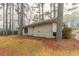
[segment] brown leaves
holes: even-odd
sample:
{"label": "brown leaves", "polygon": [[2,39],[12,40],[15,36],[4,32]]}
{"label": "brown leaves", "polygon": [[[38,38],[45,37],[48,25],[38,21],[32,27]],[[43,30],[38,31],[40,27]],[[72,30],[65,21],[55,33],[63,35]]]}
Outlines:
{"label": "brown leaves", "polygon": [[7,55],[5,56],[10,55],[15,55],[16,56],[21,55],[19,56],[26,55],[35,55],[48,56],[59,55],[57,56],[64,55],[79,55],[79,41],[78,40],[70,39],[69,40],[67,39],[68,40],[65,39],[61,41],[57,41],[53,39],[42,38],[29,36],[24,36],[20,37],[16,36],[1,36],[0,39],[0,55]]}

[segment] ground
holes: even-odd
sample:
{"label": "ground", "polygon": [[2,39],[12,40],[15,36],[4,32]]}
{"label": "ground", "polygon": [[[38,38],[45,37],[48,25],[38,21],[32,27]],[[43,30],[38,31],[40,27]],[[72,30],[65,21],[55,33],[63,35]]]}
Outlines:
{"label": "ground", "polygon": [[73,31],[72,29],[72,34],[77,33],[78,32],[79,34],[79,29],[74,29]]}
{"label": "ground", "polygon": [[17,36],[0,36],[0,55],[3,56],[27,56],[25,55],[30,56],[28,55],[33,56],[63,56],[67,55],[65,56],[74,55],[79,55],[79,40],[71,39],[64,39],[60,41],[57,41],[54,39],[41,38],[29,36],[21,36],[23,37]]}

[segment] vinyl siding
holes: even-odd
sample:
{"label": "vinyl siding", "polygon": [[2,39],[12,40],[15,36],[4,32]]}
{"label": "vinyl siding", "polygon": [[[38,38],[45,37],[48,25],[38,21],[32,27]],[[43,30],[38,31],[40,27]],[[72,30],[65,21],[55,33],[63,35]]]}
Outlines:
{"label": "vinyl siding", "polygon": [[53,38],[53,32],[56,32],[56,28],[57,30],[56,26],[57,28],[56,23],[52,23],[54,24],[49,24],[41,25],[33,27],[28,27],[28,35],[31,35],[41,37]]}

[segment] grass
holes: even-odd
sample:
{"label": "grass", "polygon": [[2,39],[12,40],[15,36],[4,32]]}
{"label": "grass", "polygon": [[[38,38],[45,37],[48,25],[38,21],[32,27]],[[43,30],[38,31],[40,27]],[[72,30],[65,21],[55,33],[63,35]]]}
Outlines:
{"label": "grass", "polygon": [[[79,45],[79,41],[67,40],[61,42],[49,39],[48,41],[46,38],[39,38],[27,36],[21,36],[23,37],[15,36],[0,36],[0,55],[5,56],[66,56],[75,55],[79,55],[79,48],[76,47],[79,47],[78,43]],[[73,46],[74,45],[76,46]]]}

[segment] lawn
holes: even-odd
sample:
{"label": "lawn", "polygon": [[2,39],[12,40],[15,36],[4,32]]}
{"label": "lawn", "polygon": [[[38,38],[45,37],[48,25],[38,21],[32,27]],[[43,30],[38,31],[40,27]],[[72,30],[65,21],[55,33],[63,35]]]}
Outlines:
{"label": "lawn", "polygon": [[42,38],[27,36],[21,36],[23,37],[17,36],[0,36],[0,55],[3,56],[66,56],[64,55],[68,56],[75,55],[79,55],[79,41],[78,40],[70,39],[65,39],[61,41],[57,41],[53,39]]}

